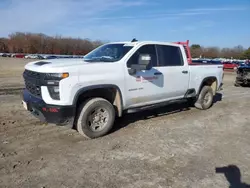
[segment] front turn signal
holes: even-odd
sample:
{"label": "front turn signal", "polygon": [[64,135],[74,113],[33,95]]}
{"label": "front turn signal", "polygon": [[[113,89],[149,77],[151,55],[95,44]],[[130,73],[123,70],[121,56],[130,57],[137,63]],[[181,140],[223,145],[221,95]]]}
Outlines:
{"label": "front turn signal", "polygon": [[62,73],[62,78],[65,78],[69,77],[69,73]]}

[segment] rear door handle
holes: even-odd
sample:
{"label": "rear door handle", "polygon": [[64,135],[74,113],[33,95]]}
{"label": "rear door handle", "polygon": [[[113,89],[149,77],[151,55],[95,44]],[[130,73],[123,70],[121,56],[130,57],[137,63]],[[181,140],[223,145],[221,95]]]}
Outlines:
{"label": "rear door handle", "polygon": [[182,71],[183,74],[187,74],[189,72],[187,71]]}
{"label": "rear door handle", "polygon": [[160,72],[155,72],[154,75],[162,75],[162,73]]}

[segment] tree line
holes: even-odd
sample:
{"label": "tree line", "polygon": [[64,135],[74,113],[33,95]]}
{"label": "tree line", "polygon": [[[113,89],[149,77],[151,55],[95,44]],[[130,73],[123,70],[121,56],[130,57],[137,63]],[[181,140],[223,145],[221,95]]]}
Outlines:
{"label": "tree line", "polygon": [[244,49],[241,45],[236,46],[233,48],[227,48],[209,47],[203,47],[198,44],[194,44],[190,46],[191,53],[193,58],[201,58],[199,57],[206,58],[219,58],[217,57],[230,59],[232,58],[235,59],[250,59],[250,46],[248,49]]}
{"label": "tree line", "polygon": [[90,39],[86,39],[66,37],[56,36],[52,37],[44,34],[29,33],[15,32],[17,33],[10,34],[8,38],[0,38],[0,52],[9,53],[14,53],[37,54],[54,54],[77,55],[84,55],[95,48],[99,46],[104,43],[101,41],[91,41]]}
{"label": "tree line", "polygon": [[[16,32],[9,35],[8,38],[0,38],[0,52],[9,53],[14,53],[37,54],[35,53],[44,54],[54,54],[77,55],[84,55],[95,48],[105,43],[104,41],[93,41],[89,39],[73,38],[69,37],[53,36],[55,37],[50,36],[40,33],[30,33]],[[198,44],[192,44],[191,47],[191,53],[193,58],[197,58],[201,57],[206,58],[214,58],[221,57],[225,58],[242,59],[250,59],[250,48],[245,49],[240,45],[233,48],[223,48],[221,49],[217,47],[204,47]]]}

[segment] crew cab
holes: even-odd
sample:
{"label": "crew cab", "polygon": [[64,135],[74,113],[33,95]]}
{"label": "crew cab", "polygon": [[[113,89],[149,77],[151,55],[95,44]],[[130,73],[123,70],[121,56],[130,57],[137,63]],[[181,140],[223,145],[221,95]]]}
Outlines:
{"label": "crew cab", "polygon": [[28,63],[25,67],[23,75],[25,83],[25,88],[23,91],[23,107],[42,121],[59,125],[67,126],[71,128],[75,127],[79,133],[89,138],[95,138],[107,135],[115,124],[116,117],[120,117],[125,113],[132,113],[143,110],[157,107],[180,101],[186,101],[197,108],[203,110],[210,108],[213,103],[213,98],[216,93],[222,86],[223,74],[223,65],[204,64],[202,65],[192,63],[188,42],[169,42],[141,41],[133,40],[130,42],[117,42],[104,44],[85,55],[83,59],[62,59],[40,60]]}

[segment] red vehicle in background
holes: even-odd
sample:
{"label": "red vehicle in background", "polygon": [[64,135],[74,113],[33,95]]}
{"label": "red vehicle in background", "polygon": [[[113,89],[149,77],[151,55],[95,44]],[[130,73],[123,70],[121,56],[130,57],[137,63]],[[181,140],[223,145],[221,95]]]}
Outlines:
{"label": "red vehicle in background", "polygon": [[236,69],[238,66],[238,64],[230,62],[223,62],[223,69]]}
{"label": "red vehicle in background", "polygon": [[25,54],[15,54],[15,56],[13,57],[18,58],[24,58],[25,56]]}

